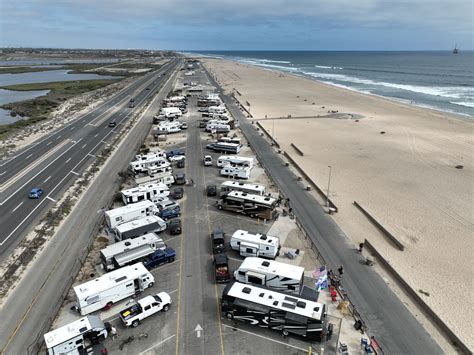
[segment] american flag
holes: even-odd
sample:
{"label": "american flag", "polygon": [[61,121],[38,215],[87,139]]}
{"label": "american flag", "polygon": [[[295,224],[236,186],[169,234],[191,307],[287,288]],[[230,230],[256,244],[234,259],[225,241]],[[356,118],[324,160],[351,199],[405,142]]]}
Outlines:
{"label": "american flag", "polygon": [[324,265],[319,268],[315,269],[312,274],[314,278],[318,278],[322,276],[326,276],[327,274],[327,270],[325,265]]}

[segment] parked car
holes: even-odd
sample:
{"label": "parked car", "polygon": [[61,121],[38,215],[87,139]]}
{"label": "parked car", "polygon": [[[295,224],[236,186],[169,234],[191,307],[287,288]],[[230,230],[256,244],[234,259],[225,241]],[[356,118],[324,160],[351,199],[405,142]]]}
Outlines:
{"label": "parked car", "polygon": [[208,185],[206,190],[207,192],[207,196],[216,196],[217,194],[217,186],[215,185]]}
{"label": "parked car", "polygon": [[221,229],[215,229],[211,234],[213,253],[214,254],[224,253],[225,251],[225,234],[223,230]]}
{"label": "parked car", "polygon": [[183,198],[184,194],[184,189],[182,187],[178,187],[173,190],[172,198],[177,199]]}
{"label": "parked car", "polygon": [[175,177],[175,183],[178,185],[182,185],[186,184],[186,177],[185,173],[177,173]]}
{"label": "parked car", "polygon": [[131,97],[130,102],[135,102],[135,100],[136,99],[132,98]]}
{"label": "parked car", "polygon": [[109,122],[108,126],[111,127],[116,127],[117,124],[115,120],[110,122]]}
{"label": "parked car", "polygon": [[44,191],[42,189],[38,188],[33,188],[29,194],[28,197],[31,199],[39,199],[43,193]]}
{"label": "parked car", "polygon": [[179,204],[174,201],[168,200],[166,201],[162,201],[157,203],[157,207],[160,209],[159,215],[162,219],[167,220],[172,218],[179,217],[181,213],[181,210]]}
{"label": "parked car", "polygon": [[135,107],[134,103],[130,103],[129,108],[134,108]]}
{"label": "parked car", "polygon": [[175,155],[168,157],[168,160],[171,162],[183,160],[185,160],[185,156],[183,155]]}
{"label": "parked car", "polygon": [[211,155],[205,155],[203,159],[203,162],[204,166],[212,166],[213,163]]}
{"label": "parked car", "polygon": [[229,270],[228,261],[228,257],[223,252],[222,254],[218,254],[214,255],[214,262],[215,272],[216,282],[219,283],[226,283],[231,281],[231,278]]}
{"label": "parked car", "polygon": [[168,159],[171,157],[180,155],[184,156],[185,155],[185,151],[182,149],[174,149],[167,152],[166,155]]}
{"label": "parked car", "polygon": [[187,123],[185,122],[184,121],[181,125],[181,129],[187,129],[188,127]]}
{"label": "parked car", "polygon": [[144,266],[149,270],[160,265],[164,263],[170,263],[174,261],[176,256],[175,250],[171,248],[167,248],[164,250],[158,250],[146,258],[143,262]]}
{"label": "parked car", "polygon": [[182,230],[182,224],[180,219],[178,218],[174,218],[169,221],[168,228],[170,232],[170,234],[174,235],[178,235],[181,234]]}
{"label": "parked car", "polygon": [[137,327],[143,320],[156,313],[160,311],[167,312],[169,309],[172,302],[169,294],[163,292],[153,295],[147,296],[135,302],[130,306],[123,310],[119,314],[121,320],[124,326],[129,327],[127,326]]}
{"label": "parked car", "polygon": [[177,162],[177,168],[185,168],[185,161],[186,160],[182,159],[178,161]]}
{"label": "parked car", "polygon": [[199,128],[205,128],[207,125],[208,124],[204,121],[200,121],[199,124]]}

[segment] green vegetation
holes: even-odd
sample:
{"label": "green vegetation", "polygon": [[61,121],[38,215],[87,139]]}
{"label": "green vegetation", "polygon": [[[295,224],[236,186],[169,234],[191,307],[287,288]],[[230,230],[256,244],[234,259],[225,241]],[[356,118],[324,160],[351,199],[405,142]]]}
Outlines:
{"label": "green vegetation", "polygon": [[47,71],[51,70],[51,68],[43,67],[30,67],[24,66],[22,67],[1,67],[0,70],[0,74],[9,74],[7,73],[14,74],[25,73],[30,72],[34,72]]}
{"label": "green vegetation", "polygon": [[118,80],[85,80],[81,81],[54,82],[40,83],[36,83],[5,86],[0,88],[10,90],[24,91],[39,90],[51,90],[48,94],[34,99],[5,104],[0,107],[9,110],[16,112],[20,117],[30,117],[26,120],[20,120],[14,123],[5,125],[0,125],[0,139],[2,139],[19,129],[41,121],[47,119],[50,113],[64,101],[73,96],[101,88],[116,82]]}

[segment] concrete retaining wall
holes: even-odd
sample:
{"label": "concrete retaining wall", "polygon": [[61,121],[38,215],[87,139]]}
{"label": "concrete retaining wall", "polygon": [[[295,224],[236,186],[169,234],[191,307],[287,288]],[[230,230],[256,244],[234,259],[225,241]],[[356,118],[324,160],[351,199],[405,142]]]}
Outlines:
{"label": "concrete retaining wall", "polygon": [[302,156],[304,156],[304,154],[302,150],[297,147],[294,143],[291,143],[291,145],[297,152],[298,153]]}
{"label": "concrete retaining wall", "polygon": [[277,148],[280,148],[280,146],[279,144],[268,132],[258,121],[254,121],[259,128],[260,129],[266,134],[266,135]]}

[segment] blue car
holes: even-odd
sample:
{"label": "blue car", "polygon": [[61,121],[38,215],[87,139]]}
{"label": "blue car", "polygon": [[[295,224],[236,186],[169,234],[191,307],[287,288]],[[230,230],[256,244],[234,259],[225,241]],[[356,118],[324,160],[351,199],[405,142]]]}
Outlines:
{"label": "blue car", "polygon": [[43,194],[43,190],[38,188],[33,188],[29,194],[28,198],[29,197],[31,199],[39,199],[42,194]]}
{"label": "blue car", "polygon": [[171,248],[167,248],[164,250],[158,250],[146,258],[143,262],[144,266],[149,270],[160,265],[164,263],[170,263],[174,261],[176,256],[175,250]]}

